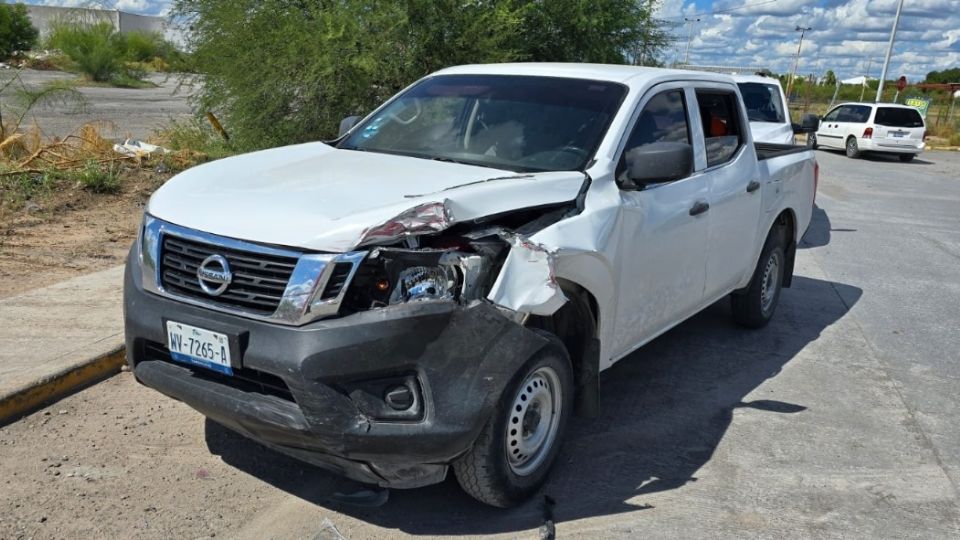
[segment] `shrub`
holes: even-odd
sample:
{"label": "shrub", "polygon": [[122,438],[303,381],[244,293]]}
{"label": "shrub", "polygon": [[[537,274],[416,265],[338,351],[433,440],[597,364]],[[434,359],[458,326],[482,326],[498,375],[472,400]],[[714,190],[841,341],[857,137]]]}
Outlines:
{"label": "shrub", "polygon": [[392,2],[369,0],[322,2],[278,0],[173,0],[173,19],[185,22],[192,61],[202,80],[198,104],[202,111],[217,111],[239,149],[252,149],[333,137],[342,117],[367,112],[388,97],[425,74],[449,65],[523,60],[538,61],[636,62],[635,50],[651,58],[669,42],[658,21],[651,18],[651,3],[632,0],[605,0],[599,3],[576,0],[529,1],[525,0],[403,0]]}
{"label": "shrub", "polygon": [[115,167],[100,164],[94,161],[86,162],[84,167],[75,171],[68,172],[68,178],[76,180],[83,188],[95,193],[105,193],[114,194],[119,192],[121,187],[121,181],[119,172]]}
{"label": "shrub", "polygon": [[35,45],[38,35],[37,29],[31,24],[26,7],[22,4],[5,4],[0,4],[0,59],[6,59],[16,52],[29,50]]}
{"label": "shrub", "polygon": [[122,39],[109,22],[101,22],[95,24],[61,23],[54,25],[47,41],[47,47],[60,50],[70,58],[78,70],[95,81],[102,82],[108,81],[121,71],[123,46]]}

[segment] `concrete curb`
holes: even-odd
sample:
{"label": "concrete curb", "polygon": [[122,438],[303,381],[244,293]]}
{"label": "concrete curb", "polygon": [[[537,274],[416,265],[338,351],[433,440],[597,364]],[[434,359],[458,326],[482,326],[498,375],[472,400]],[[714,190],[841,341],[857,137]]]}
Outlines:
{"label": "concrete curb", "polygon": [[125,361],[125,347],[121,344],[109,352],[71,366],[58,372],[44,376],[21,389],[0,397],[0,427],[50,402],[57,400],[86,386],[104,379],[120,371]]}

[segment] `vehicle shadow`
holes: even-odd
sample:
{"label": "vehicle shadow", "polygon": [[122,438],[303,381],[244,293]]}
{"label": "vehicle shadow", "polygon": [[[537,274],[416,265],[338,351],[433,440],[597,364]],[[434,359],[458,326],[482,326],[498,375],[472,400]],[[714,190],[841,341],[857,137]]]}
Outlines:
{"label": "vehicle shadow", "polygon": [[818,205],[814,204],[813,210],[809,226],[797,246],[800,249],[819,247],[825,246],[830,243],[831,235],[831,222],[828,214]]}
{"label": "vehicle shadow", "polygon": [[765,330],[747,331],[732,324],[727,301],[721,301],[657,339],[601,374],[601,415],[595,419],[575,419],[543,494],[516,509],[500,510],[481,505],[462,492],[451,475],[442,484],[414,490],[393,490],[387,503],[375,509],[330,503],[329,496],[346,483],[329,474],[267,449],[208,421],[207,445],[227,463],[307,501],[383,527],[424,535],[469,535],[516,532],[540,527],[548,516],[557,522],[650,509],[643,495],[680,488],[697,480],[697,472],[712,456],[731,423],[735,408],[754,408],[770,414],[802,414],[806,405],[769,400],[750,400],[745,397],[775,375],[826,328],[838,320],[861,298],[861,289],[843,284],[796,276],[791,289],[785,290],[774,321]]}

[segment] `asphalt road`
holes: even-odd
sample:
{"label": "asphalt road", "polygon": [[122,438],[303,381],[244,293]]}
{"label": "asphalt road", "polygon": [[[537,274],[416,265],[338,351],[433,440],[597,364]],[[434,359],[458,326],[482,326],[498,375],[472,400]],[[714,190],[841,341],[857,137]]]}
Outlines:
{"label": "asphalt road", "polygon": [[[784,293],[774,322],[762,331],[746,332],[731,324],[725,301],[709,308],[602,374],[601,418],[575,422],[545,493],[556,503],[551,508],[558,538],[956,538],[960,533],[960,424],[960,271],[960,153],[929,153],[909,164],[882,158],[853,160],[820,150],[821,180],[814,221],[800,248],[795,286]],[[221,429],[185,407],[137,385],[123,373],[0,430],[0,537],[261,538],[379,538],[406,535],[536,537],[546,515],[544,496],[509,512],[482,507],[460,492],[454,481],[422,489],[394,492],[381,508],[347,507],[329,501],[330,493],[348,486],[327,473],[300,464]]]}
{"label": "asphalt road", "polygon": [[[77,88],[85,99],[85,104],[80,108],[74,104],[57,101],[31,109],[22,127],[28,127],[35,123],[47,137],[65,137],[87,123],[99,123],[103,137],[118,140],[128,138],[146,139],[158,129],[167,126],[172,120],[186,118],[191,114],[188,98],[193,88],[182,84],[178,76],[162,74],[150,74],[146,79],[158,85],[154,88],[136,89],[83,86]],[[38,88],[45,82],[55,80],[75,80],[78,76],[74,74],[52,71],[20,70],[19,75],[26,86],[32,89]],[[8,94],[12,93],[12,86],[0,100],[6,120],[15,109]],[[0,83],[13,77],[14,70],[1,70]]]}

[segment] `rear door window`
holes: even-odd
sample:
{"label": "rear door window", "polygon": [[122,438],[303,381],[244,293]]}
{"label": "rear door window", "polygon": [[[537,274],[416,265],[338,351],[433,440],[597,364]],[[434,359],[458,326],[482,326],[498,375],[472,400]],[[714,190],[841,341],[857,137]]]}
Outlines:
{"label": "rear door window", "polygon": [[743,144],[744,140],[739,113],[738,101],[735,93],[721,90],[697,89],[696,94],[704,133],[708,167],[716,166],[731,160]]}
{"label": "rear door window", "polygon": [[880,125],[892,127],[914,128],[923,127],[923,119],[917,110],[905,108],[883,107],[878,107],[874,123]]}
{"label": "rear door window", "polygon": [[871,107],[866,105],[848,105],[843,107],[842,106],[837,120],[841,122],[860,123],[866,123],[868,120],[872,111]]}

